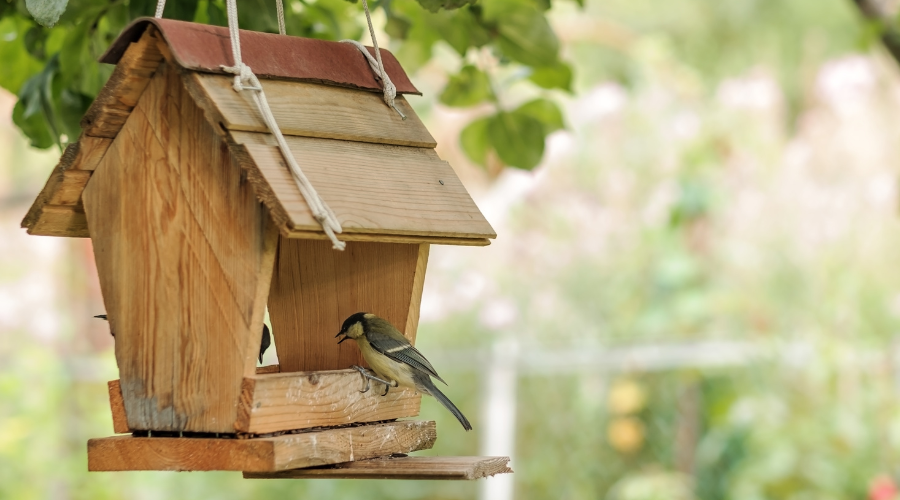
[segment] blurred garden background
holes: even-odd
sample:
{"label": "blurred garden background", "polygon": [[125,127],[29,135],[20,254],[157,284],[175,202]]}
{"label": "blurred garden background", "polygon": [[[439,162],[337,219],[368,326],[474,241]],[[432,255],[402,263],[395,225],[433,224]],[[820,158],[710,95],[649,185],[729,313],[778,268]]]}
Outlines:
{"label": "blurred garden background", "polygon": [[[583,4],[559,0],[546,13],[559,41],[559,57],[573,69],[570,85],[539,85],[516,65],[492,65],[489,49],[460,51],[446,40],[434,40],[425,53],[400,40],[408,30],[425,29],[417,17],[405,26],[374,11],[381,41],[396,52],[425,96],[409,98],[499,236],[489,248],[433,247],[429,263],[418,344],[450,383],[448,394],[471,419],[475,430],[467,434],[433,399],[423,399],[422,417],[438,421],[439,437],[431,455],[511,455],[515,475],[474,482],[242,480],[240,473],[87,473],[86,440],[113,434],[105,381],[118,378],[108,326],[91,317],[104,311],[89,241],[29,236],[18,225],[59,157],[60,149],[35,150],[12,119],[16,96],[0,89],[0,499],[103,499],[236,498],[732,500],[897,499],[900,470],[900,68],[878,41],[884,25],[866,20],[849,0],[588,0]],[[478,134],[461,132],[480,117],[541,98],[562,110],[562,129],[547,129],[546,148],[533,170],[502,166],[512,162],[478,144]],[[467,63],[491,69],[496,102],[460,102],[446,91]],[[22,38],[15,16],[0,20],[0,63],[6,71],[28,71],[4,49]],[[350,30],[368,44],[359,4],[344,3],[353,14]],[[298,16],[331,0],[287,2]]]}

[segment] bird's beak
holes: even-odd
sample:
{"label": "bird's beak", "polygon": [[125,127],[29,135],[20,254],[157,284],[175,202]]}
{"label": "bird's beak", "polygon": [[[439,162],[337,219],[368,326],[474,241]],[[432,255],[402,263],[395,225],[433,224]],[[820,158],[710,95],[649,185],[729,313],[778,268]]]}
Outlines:
{"label": "bird's beak", "polygon": [[344,341],[349,339],[350,338],[345,335],[338,343],[339,344],[340,344]]}
{"label": "bird's beak", "polygon": [[336,334],[334,338],[336,338],[344,334],[346,334],[342,331],[337,334]]}

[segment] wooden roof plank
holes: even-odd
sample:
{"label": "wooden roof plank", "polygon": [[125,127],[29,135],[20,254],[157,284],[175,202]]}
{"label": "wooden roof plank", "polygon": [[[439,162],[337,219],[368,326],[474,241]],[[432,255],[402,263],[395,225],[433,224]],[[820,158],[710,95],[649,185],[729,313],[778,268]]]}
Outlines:
{"label": "wooden roof plank", "polygon": [[[316,190],[336,214],[346,234],[356,233],[468,239],[495,238],[496,234],[485,219],[448,163],[441,160],[432,149],[299,137],[286,137],[292,153]],[[257,181],[265,184],[258,192],[275,216],[276,222],[283,218],[282,234],[302,231],[321,232],[321,228],[312,216],[277,147],[258,144],[275,140],[268,134],[232,132],[232,137],[244,149],[261,176]]]}
{"label": "wooden roof plank", "polygon": [[[267,98],[276,120],[283,134],[290,135],[434,148],[436,142],[408,103],[401,95],[394,102],[408,118],[404,120],[393,110],[385,105],[380,95],[337,87],[298,82],[271,80],[262,83]],[[198,85],[207,96],[218,112],[225,127],[230,130],[270,133],[260,114],[250,92],[237,93],[232,87],[233,78],[222,75],[189,73],[187,79],[191,84]]]}

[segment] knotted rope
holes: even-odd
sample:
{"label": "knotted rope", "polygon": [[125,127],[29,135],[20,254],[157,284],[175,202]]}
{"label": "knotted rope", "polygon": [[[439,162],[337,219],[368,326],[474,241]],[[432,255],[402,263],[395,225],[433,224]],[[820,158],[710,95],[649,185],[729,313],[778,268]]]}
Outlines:
{"label": "knotted rope", "polygon": [[374,59],[365,47],[359,42],[355,40],[341,40],[342,43],[349,43],[355,45],[365,57],[370,67],[377,77],[381,79],[383,91],[383,98],[385,103],[399,114],[403,120],[408,119],[401,110],[397,108],[394,101],[396,97],[396,88],[384,68],[379,46],[377,40],[369,9],[366,0],[362,0],[363,5],[371,38],[376,56]]}
{"label": "knotted rope", "polygon": [[273,115],[262,87],[260,81],[248,66],[242,62],[237,15],[236,0],[226,0],[228,21],[234,66],[221,66],[222,70],[235,75],[233,87],[237,92],[248,90],[252,91],[252,97],[258,108],[266,125],[275,137],[279,148],[303,197],[317,222],[321,225],[325,233],[333,243],[333,248],[337,250],[343,250],[347,244],[337,239],[336,234],[342,232],[341,226],[334,213],[321,198],[301,169],[293,155]]}

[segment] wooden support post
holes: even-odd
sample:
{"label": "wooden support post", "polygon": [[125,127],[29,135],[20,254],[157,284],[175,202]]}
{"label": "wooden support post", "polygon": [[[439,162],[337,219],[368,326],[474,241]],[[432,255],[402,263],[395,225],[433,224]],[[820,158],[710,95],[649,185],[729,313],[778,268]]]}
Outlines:
{"label": "wooden support post", "polygon": [[508,467],[509,457],[472,457],[468,456],[448,457],[431,457],[410,456],[406,457],[370,459],[319,467],[289,470],[271,473],[244,472],[244,478],[249,479],[392,479],[435,480],[471,480],[514,472]]}
{"label": "wooden support post", "polygon": [[188,437],[146,437],[118,436],[88,440],[88,470],[93,471],[125,471],[148,470],[183,471],[210,471],[214,470],[233,471],[268,472],[330,464],[410,452],[431,448],[436,440],[435,422],[431,421],[417,422],[395,422],[251,439],[192,438]]}

